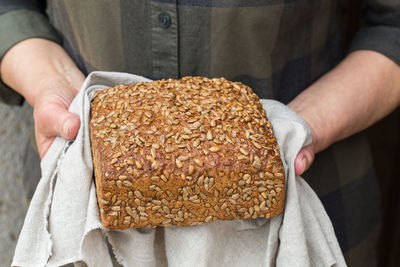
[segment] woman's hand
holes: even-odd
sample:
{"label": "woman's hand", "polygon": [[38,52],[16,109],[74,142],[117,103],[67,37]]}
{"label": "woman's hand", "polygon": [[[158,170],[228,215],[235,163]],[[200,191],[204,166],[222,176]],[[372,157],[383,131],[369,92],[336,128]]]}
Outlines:
{"label": "woman's hand", "polygon": [[34,106],[35,135],[40,157],[43,158],[56,136],[60,136],[67,140],[73,139],[77,134],[80,124],[80,120],[78,115],[68,112],[68,109],[73,99],[78,92],[78,88],[73,87],[67,80],[58,77],[53,80],[47,81],[47,83],[42,85],[40,93],[35,100]]}
{"label": "woman's hand", "polygon": [[32,38],[21,42],[12,47],[5,55],[1,63],[0,69],[3,80],[6,84],[24,96],[27,101],[31,104],[34,110],[35,134],[40,157],[43,158],[56,136],[60,136],[68,140],[75,138],[80,125],[80,120],[78,115],[69,112],[68,109],[72,101],[79,90],[85,78],[75,64],[61,46],[53,42],[44,39]]}
{"label": "woman's hand", "polygon": [[383,55],[372,51],[357,51],[350,54],[336,67],[322,77],[296,97],[288,106],[298,113],[307,122],[312,134],[312,144],[302,149],[295,160],[295,169],[296,175],[300,175],[309,168],[313,161],[315,154],[323,150],[335,142],[354,134],[370,126],[394,110],[400,103],[400,67],[395,63]]}

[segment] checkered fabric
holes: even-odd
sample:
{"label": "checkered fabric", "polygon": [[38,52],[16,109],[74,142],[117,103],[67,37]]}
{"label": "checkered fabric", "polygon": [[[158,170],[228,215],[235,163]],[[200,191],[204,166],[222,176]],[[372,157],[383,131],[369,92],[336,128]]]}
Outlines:
{"label": "checkered fabric", "polygon": [[[39,37],[59,42],[66,50],[85,74],[97,70],[130,72],[154,79],[194,75],[212,77],[224,77],[230,80],[240,81],[252,87],[260,98],[271,98],[287,103],[321,76],[335,66],[344,56],[341,44],[340,6],[338,0],[157,0],[150,1],[106,0],[51,0],[47,1],[0,0],[0,58],[12,45],[26,38]],[[341,247],[350,266],[376,266],[375,247],[380,224],[379,192],[365,135],[361,133],[334,145],[317,155],[312,168],[303,175],[320,197],[332,221]],[[367,26],[361,29],[353,41],[348,52],[364,49],[380,52],[400,65],[400,0],[366,0],[364,12]],[[3,84],[0,88],[0,99],[11,104],[21,103],[21,97]]]}

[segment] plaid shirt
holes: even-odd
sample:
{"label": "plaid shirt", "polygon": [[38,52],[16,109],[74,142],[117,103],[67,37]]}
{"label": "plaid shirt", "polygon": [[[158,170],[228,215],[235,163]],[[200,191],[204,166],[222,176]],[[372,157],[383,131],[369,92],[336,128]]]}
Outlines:
{"label": "plaid shirt", "polygon": [[[261,98],[271,98],[287,103],[322,75],[334,67],[343,57],[341,41],[340,8],[337,0],[285,0],[155,0],[151,1],[95,0],[76,1],[57,0],[42,1],[0,0],[0,57],[13,45],[19,41],[31,37],[40,37],[59,42],[66,50],[85,74],[95,70],[123,71],[145,76],[153,79],[194,75],[213,77],[224,77],[231,80],[241,81],[252,87]],[[380,222],[378,189],[365,136],[361,133],[336,144],[318,154],[312,168],[303,175],[320,197],[332,221],[341,247],[350,266],[367,266],[375,264],[375,247]],[[365,16],[367,24],[358,33],[347,52],[364,49],[380,52],[400,65],[400,0],[371,0],[366,3]],[[11,104],[21,103],[21,97],[4,85],[0,89],[0,99]]]}

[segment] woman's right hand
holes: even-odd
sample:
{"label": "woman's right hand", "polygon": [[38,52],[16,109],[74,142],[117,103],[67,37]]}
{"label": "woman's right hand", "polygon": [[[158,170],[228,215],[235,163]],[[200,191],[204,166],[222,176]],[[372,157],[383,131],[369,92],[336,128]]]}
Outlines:
{"label": "woman's right hand", "polygon": [[18,92],[32,105],[35,124],[35,135],[39,153],[42,159],[57,135],[69,140],[76,137],[80,124],[79,116],[68,111],[70,104],[80,89],[85,77],[62,47],[55,43],[44,39],[36,38],[32,38],[23,41],[15,45],[6,53],[1,62],[0,68],[2,80],[9,86]]}

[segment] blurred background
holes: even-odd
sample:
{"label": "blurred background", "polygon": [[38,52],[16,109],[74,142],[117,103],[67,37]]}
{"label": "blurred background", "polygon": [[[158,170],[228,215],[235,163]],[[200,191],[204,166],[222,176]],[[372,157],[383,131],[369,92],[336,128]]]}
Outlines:
{"label": "blurred background", "polygon": [[378,177],[381,190],[382,224],[381,237],[378,246],[379,258],[380,262],[379,266],[389,266],[391,267],[400,266],[400,196],[399,192],[400,184],[400,153],[400,107],[396,111],[382,121],[372,127],[368,131],[369,137],[373,154],[375,169]]}
{"label": "blurred background", "polygon": [[[381,233],[377,249],[379,257],[379,262],[378,266],[391,267],[400,266],[400,196],[399,192],[400,184],[400,153],[400,106],[394,112],[367,130],[368,135],[371,147],[375,170],[377,175],[381,193],[381,204],[382,218]],[[342,11],[344,15],[342,18],[342,39],[343,51],[345,51],[358,30],[364,23],[362,19],[356,14],[360,14],[363,5],[362,1],[353,1],[341,0],[340,2]]]}

